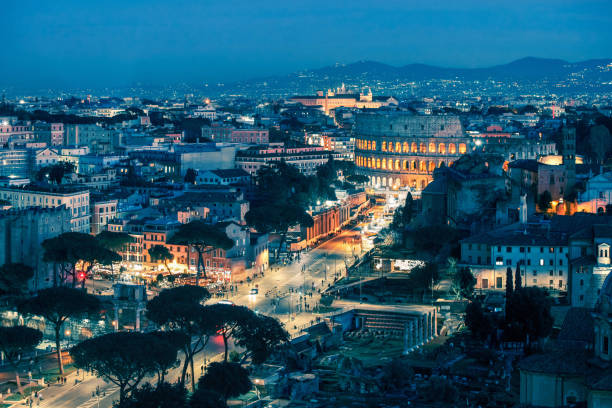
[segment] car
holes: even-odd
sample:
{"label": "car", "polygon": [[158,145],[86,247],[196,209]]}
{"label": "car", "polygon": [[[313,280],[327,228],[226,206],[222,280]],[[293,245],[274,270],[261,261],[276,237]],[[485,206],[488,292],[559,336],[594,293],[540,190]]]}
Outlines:
{"label": "car", "polygon": [[258,294],[258,290],[257,288],[253,288],[250,290],[250,294],[253,295]]}
{"label": "car", "polygon": [[222,300],[221,300],[216,304],[229,305],[234,305],[234,303],[226,299]]}

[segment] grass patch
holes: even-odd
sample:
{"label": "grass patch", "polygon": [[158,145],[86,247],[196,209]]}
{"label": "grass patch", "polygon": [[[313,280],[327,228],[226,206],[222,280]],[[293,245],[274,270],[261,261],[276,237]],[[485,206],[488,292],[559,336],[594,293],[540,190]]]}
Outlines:
{"label": "grass patch", "polygon": [[340,309],[338,308],[329,306],[321,305],[317,305],[312,309],[312,313],[316,313],[323,314],[337,311]]}

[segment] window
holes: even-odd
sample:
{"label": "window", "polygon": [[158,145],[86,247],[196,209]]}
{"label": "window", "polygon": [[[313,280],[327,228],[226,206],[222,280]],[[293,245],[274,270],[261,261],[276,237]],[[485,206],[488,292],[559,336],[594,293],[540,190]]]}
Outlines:
{"label": "window", "polygon": [[554,271],[552,270],[550,270],[549,273],[550,276],[553,276],[554,275]]}
{"label": "window", "polygon": [[539,261],[539,265],[542,266],[544,266],[544,259],[541,258]]}
{"label": "window", "polygon": [[559,280],[558,283],[559,288],[562,288],[563,286],[563,280]]}
{"label": "window", "polygon": [[525,248],[524,247],[520,247],[519,250],[520,253],[524,253],[525,252]]}
{"label": "window", "polygon": [[552,266],[554,265],[554,263],[553,259],[550,259],[549,261],[549,265]]}
{"label": "window", "polygon": [[496,280],[496,287],[498,288],[502,288],[502,277],[497,277]]}
{"label": "window", "polygon": [[482,279],[482,287],[483,289],[487,289],[488,287],[488,279]]}
{"label": "window", "polygon": [[609,340],[608,336],[603,336],[602,347],[602,353],[604,354],[608,354],[609,348]]}
{"label": "window", "polygon": [[509,266],[513,265],[512,264],[512,260],[511,259],[507,259],[506,261],[506,265]]}
{"label": "window", "polygon": [[512,248],[510,247],[506,247],[506,251],[507,253],[511,253],[512,252]]}
{"label": "window", "polygon": [[580,285],[581,287],[584,286],[584,279],[580,279]]}

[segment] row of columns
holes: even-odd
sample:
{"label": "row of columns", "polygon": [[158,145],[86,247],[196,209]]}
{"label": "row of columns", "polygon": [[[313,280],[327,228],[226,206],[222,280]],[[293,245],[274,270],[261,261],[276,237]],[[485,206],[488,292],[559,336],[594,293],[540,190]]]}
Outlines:
{"label": "row of columns", "polygon": [[408,353],[415,348],[417,348],[426,343],[437,336],[436,313],[434,309],[433,311],[419,315],[419,316],[404,323],[404,354]]}

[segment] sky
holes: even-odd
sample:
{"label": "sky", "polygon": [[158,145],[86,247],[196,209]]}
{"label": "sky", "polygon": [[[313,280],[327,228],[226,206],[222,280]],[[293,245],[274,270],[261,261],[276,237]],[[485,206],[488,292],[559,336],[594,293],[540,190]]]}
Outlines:
{"label": "sky", "polygon": [[197,84],[223,82],[294,72],[299,70],[362,60],[371,60],[397,65],[419,62],[449,67],[481,67],[504,63],[527,56],[564,59],[570,61],[612,57],[612,0],[428,0],[328,1],[310,0],[162,0],[1,0],[0,8],[0,86],[88,87],[121,86],[138,82],[160,85],[184,82]]}

